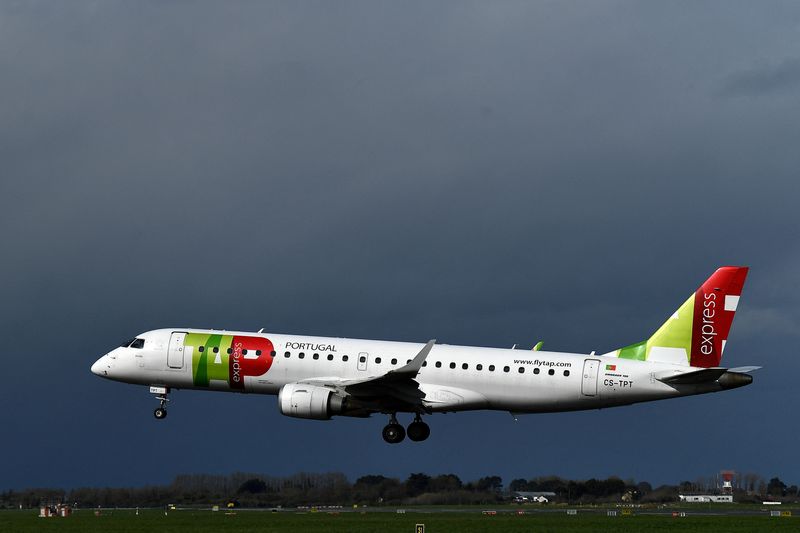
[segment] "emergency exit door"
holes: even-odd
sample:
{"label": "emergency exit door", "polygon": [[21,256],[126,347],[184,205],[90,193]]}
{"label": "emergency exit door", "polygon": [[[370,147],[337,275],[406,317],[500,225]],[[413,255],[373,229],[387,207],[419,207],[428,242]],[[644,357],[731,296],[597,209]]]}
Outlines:
{"label": "emergency exit door", "polygon": [[186,334],[185,332],[172,332],[168,349],[168,356],[167,360],[169,368],[178,369],[182,368],[184,363],[184,342]]}
{"label": "emergency exit door", "polygon": [[584,365],[582,379],[582,394],[586,396],[597,396],[597,381],[599,365],[599,360],[593,359],[586,359]]}

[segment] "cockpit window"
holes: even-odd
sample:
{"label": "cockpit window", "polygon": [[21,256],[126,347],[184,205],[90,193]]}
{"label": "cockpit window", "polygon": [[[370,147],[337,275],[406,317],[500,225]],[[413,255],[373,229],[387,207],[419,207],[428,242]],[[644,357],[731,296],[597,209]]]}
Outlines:
{"label": "cockpit window", "polygon": [[136,339],[137,338],[132,338],[127,340],[120,345],[120,347],[129,347]]}
{"label": "cockpit window", "polygon": [[129,347],[132,348],[142,349],[144,346],[144,339],[140,338],[135,338],[131,343]]}

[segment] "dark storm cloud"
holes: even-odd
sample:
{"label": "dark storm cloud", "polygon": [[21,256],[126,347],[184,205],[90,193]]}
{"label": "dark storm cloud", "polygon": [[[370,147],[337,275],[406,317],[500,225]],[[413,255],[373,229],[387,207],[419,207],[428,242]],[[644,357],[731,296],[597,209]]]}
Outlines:
{"label": "dark storm cloud", "polygon": [[[13,379],[6,385],[3,423],[19,437],[3,445],[21,461],[2,467],[6,485],[159,482],[180,471],[345,470],[348,474],[451,470],[467,477],[488,474],[630,475],[668,481],[724,466],[768,472],[783,463],[747,454],[763,437],[748,437],[713,465],[682,452],[662,465],[624,453],[632,440],[671,458],[672,427],[679,424],[694,439],[713,438],[735,419],[751,420],[754,435],[777,425],[762,413],[789,388],[780,379],[798,368],[787,347],[796,341],[800,298],[794,272],[799,257],[797,216],[800,110],[787,90],[760,90],[758,98],[719,98],[721,82],[733,96],[762,79],[792,80],[787,64],[773,63],[780,75],[750,68],[764,57],[792,57],[799,12],[791,3],[761,7],[611,3],[390,4],[356,3],[88,3],[3,5],[0,20],[0,145],[3,242],[1,332],[26,349],[12,358]],[[143,389],[102,382],[87,372],[93,359],[142,329],[181,325],[244,328],[344,336],[507,346],[544,340],[547,348],[600,353],[648,336],[715,267],[726,262],[753,266],[727,355],[731,365],[766,364],[755,385],[729,394],[607,412],[531,417],[511,426],[506,415],[476,414],[433,418],[434,439],[419,448],[386,449],[377,434],[383,421],[343,420],[321,425],[278,416],[274,399],[180,393],[167,427],[148,419],[153,403]],[[256,467],[231,454],[216,453],[233,442],[268,442],[275,454]],[[568,462],[588,443],[614,451],[608,460],[627,469]],[[40,467],[40,456],[59,451],[75,459],[57,471]],[[486,457],[497,443],[473,429],[487,423],[495,427],[506,452]],[[510,463],[506,458],[532,451],[561,461]],[[165,438],[186,452],[156,461]],[[55,423],[31,426],[28,421],[44,413]],[[99,460],[107,466],[102,472],[84,467]],[[665,421],[657,430],[646,422],[653,416]]]}
{"label": "dark storm cloud", "polygon": [[758,96],[795,90],[800,86],[800,59],[791,58],[774,65],[761,66],[731,75],[721,91],[724,96]]}

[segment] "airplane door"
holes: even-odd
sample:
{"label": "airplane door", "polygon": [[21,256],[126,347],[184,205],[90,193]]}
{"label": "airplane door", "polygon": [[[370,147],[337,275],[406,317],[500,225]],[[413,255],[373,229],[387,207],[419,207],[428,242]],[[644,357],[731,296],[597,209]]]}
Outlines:
{"label": "airplane door", "polygon": [[366,371],[368,363],[369,355],[367,352],[360,352],[358,356],[358,370],[361,371]]}
{"label": "airplane door", "polygon": [[597,381],[599,365],[599,360],[593,359],[587,359],[584,364],[582,382],[582,394],[586,396],[597,396]]}
{"label": "airplane door", "polygon": [[167,360],[169,368],[179,369],[183,367],[184,361],[184,341],[186,334],[185,332],[173,332],[170,339],[168,350],[168,355]]}

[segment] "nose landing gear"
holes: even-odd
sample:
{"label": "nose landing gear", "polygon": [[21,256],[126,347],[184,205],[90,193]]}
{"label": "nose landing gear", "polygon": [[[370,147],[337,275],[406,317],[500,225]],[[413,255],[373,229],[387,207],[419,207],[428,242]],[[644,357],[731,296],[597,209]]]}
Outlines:
{"label": "nose landing gear", "polygon": [[159,420],[164,419],[167,415],[166,404],[169,400],[168,397],[169,391],[169,387],[164,387],[150,386],[150,392],[156,395],[156,399],[160,401],[160,406],[154,410],[154,417]]}

